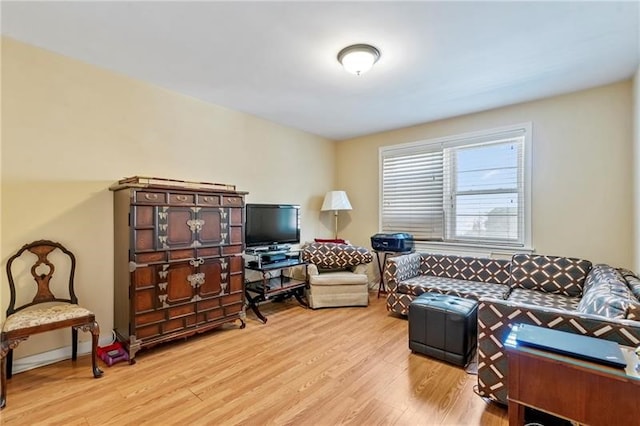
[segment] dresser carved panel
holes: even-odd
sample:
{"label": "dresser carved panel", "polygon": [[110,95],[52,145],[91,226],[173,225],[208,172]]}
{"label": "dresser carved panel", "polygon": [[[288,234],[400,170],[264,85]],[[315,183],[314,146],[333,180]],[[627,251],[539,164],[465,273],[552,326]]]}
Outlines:
{"label": "dresser carved panel", "polygon": [[241,255],[244,249],[244,193],[229,185],[183,182],[162,179],[133,177],[123,180],[109,188],[114,191],[115,267],[114,321],[117,337],[126,347],[132,360],[139,349],[208,330],[236,320],[244,327],[244,269]]}

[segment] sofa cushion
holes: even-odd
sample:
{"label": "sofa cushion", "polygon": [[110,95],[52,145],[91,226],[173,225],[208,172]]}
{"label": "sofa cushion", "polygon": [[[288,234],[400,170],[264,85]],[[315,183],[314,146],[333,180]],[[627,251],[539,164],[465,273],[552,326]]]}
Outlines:
{"label": "sofa cushion", "polygon": [[626,281],[619,270],[606,264],[595,264],[586,278],[584,286],[584,293],[588,292],[594,287],[604,283],[615,283],[614,287],[618,293],[622,292],[626,295],[629,289]]}
{"label": "sofa cushion", "polygon": [[619,271],[623,277],[626,281],[633,295],[638,299],[640,299],[640,278],[633,272],[629,270],[625,269],[619,269]]}
{"label": "sofa cushion", "polygon": [[575,311],[581,299],[578,297],[574,297],[557,294],[525,289],[512,289],[507,299],[508,301],[516,303],[521,303],[543,307],[549,307],[571,311]]}
{"label": "sofa cushion", "polygon": [[581,295],[585,279],[590,270],[592,265],[590,261],[579,259],[563,257],[521,254],[513,255],[511,266],[511,276],[510,285],[511,289],[520,288],[538,290],[538,291],[575,297]]}
{"label": "sofa cushion", "polygon": [[509,289],[507,285],[485,283],[426,275],[422,275],[402,281],[398,286],[397,292],[418,296],[424,293],[429,292],[452,295],[477,300],[481,297],[501,298]]}
{"label": "sofa cushion", "polygon": [[640,302],[632,302],[629,306],[627,313],[627,317],[626,318],[631,320],[640,321]]}
{"label": "sofa cushion", "polygon": [[319,269],[328,270],[343,270],[347,268],[372,261],[372,256],[370,252],[367,248],[345,244],[327,243],[312,243],[304,247],[302,255],[303,260],[316,265]]}
{"label": "sofa cushion", "polygon": [[618,270],[606,264],[599,264],[594,266],[586,280],[584,289],[584,293],[577,310],[580,312],[599,315],[611,318],[623,319],[627,317],[630,304],[634,297],[629,288],[626,281]]}
{"label": "sofa cushion", "polygon": [[633,296],[630,301],[630,303],[627,314],[627,319],[631,319],[633,320],[640,321],[640,278],[633,272],[629,270],[623,269],[618,270],[626,281],[629,288]]}
{"label": "sofa cushion", "polygon": [[422,254],[420,269],[423,274],[456,279],[508,285],[509,281],[510,262],[508,260],[498,259],[467,257],[435,254]]}

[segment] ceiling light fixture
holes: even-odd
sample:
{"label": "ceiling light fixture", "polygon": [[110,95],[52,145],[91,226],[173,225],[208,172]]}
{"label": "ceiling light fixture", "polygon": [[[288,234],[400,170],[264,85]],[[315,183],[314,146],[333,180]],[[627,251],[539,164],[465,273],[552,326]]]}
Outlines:
{"label": "ceiling light fixture", "polygon": [[342,64],[345,70],[353,74],[360,75],[371,69],[373,65],[377,62],[380,56],[379,50],[373,46],[366,44],[356,44],[344,48],[338,53],[337,57],[338,61]]}

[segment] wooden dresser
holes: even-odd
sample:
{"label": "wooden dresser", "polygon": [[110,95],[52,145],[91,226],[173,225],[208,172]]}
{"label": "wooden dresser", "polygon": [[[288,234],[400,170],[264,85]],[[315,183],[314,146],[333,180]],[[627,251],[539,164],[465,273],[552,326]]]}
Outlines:
{"label": "wooden dresser", "polygon": [[242,254],[244,247],[244,192],[239,192],[231,185],[189,182],[137,176],[119,181],[110,188],[114,193],[114,261],[115,265],[114,314],[114,325],[117,337],[128,350],[130,360],[134,360],[137,351],[172,339],[185,337],[217,327],[225,323],[240,320],[240,328],[244,328],[244,269]]}

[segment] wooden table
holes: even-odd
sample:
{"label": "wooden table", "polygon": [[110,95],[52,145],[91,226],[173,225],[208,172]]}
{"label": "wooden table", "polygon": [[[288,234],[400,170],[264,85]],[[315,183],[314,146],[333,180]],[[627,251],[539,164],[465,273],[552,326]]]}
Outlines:
{"label": "wooden table", "polygon": [[[258,305],[259,303],[279,296],[283,297],[294,296],[299,303],[304,307],[308,307],[308,303],[304,299],[304,291],[308,284],[308,263],[298,259],[289,259],[283,261],[252,266],[246,265],[245,269],[256,271],[261,274],[261,279],[256,281],[249,281],[245,282],[245,294],[248,306],[264,324],[268,319],[260,312]],[[285,276],[282,272],[283,270],[300,266],[304,266],[305,270],[304,279],[296,279],[292,277]],[[277,272],[280,274],[272,278],[272,272]]]}
{"label": "wooden table", "polygon": [[640,379],[636,366],[639,362],[633,348],[621,346],[627,365],[626,369],[618,369],[550,352],[519,345],[516,343],[517,330],[515,327],[505,342],[509,366],[509,385],[508,406],[510,426],[523,425],[525,407],[530,407],[571,421],[589,425],[625,425],[638,424],[640,417]]}

